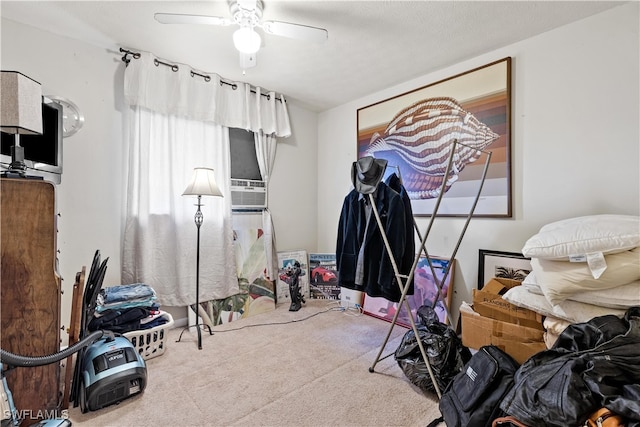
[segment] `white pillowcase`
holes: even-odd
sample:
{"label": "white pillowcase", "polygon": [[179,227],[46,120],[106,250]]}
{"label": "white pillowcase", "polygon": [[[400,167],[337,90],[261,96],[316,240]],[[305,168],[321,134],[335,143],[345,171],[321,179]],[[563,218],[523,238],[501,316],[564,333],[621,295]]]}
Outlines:
{"label": "white pillowcase", "polygon": [[523,256],[568,261],[570,256],[578,256],[597,253],[601,253],[605,255],[626,251],[640,246],[640,217],[627,215],[592,215],[567,219],[547,224],[541,228],[539,232],[527,240],[522,250]]}
{"label": "white pillowcase", "polygon": [[507,291],[503,296],[503,299],[517,306],[527,308],[545,316],[549,316],[559,318],[574,323],[579,323],[586,322],[595,317],[612,314],[622,318],[627,310],[614,309],[575,301],[567,300],[556,306],[552,307],[543,295],[537,295],[528,291],[524,286],[515,286]]}
{"label": "white pillowcase", "polygon": [[[640,281],[635,281],[628,284],[605,290],[586,291],[578,293],[568,298],[570,300],[609,308],[624,309],[635,306],[640,306]],[[533,284],[529,281],[528,283],[523,282],[522,285],[531,293],[539,295],[544,295],[539,285]],[[533,276],[532,272],[529,276]]]}
{"label": "white pillowcase", "polygon": [[531,259],[532,270],[535,275],[536,282],[549,302],[554,305],[585,291],[605,290],[628,284],[640,280],[640,247],[632,250],[605,256],[607,268],[597,280],[593,277],[587,263],[578,263],[558,261],[536,258]]}

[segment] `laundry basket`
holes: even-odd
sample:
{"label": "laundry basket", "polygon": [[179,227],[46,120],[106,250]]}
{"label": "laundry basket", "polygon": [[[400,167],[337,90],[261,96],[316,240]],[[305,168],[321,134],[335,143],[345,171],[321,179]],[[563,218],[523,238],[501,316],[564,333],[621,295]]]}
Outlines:
{"label": "laundry basket", "polygon": [[160,315],[167,319],[167,322],[161,325],[148,329],[144,329],[128,332],[123,334],[133,345],[144,360],[150,359],[162,355],[166,349],[166,341],[167,331],[172,327],[174,322],[171,314],[170,314],[161,310]]}

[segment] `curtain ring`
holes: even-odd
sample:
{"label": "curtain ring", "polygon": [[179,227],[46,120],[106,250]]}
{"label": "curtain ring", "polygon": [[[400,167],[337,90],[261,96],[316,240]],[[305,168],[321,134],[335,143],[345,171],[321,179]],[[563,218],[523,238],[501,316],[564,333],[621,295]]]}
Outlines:
{"label": "curtain ring", "polygon": [[266,96],[268,101],[269,99],[270,101],[270,94],[268,94]]}
{"label": "curtain ring", "polygon": [[174,64],[170,64],[165,62],[160,61],[156,58],[154,58],[154,64],[155,66],[159,66],[159,64],[162,64],[170,67],[173,72],[177,72],[179,69],[178,65]]}
{"label": "curtain ring", "polygon": [[237,84],[235,83],[232,84],[232,89],[235,90],[238,88]]}
{"label": "curtain ring", "polygon": [[125,53],[121,59],[128,67],[129,62],[130,64],[130,60],[127,55],[133,55],[131,56],[135,59],[139,59],[141,57],[141,53],[137,52],[133,52],[129,50],[121,48],[120,46],[119,50],[121,53]]}
{"label": "curtain ring", "polygon": [[203,78],[205,82],[209,82],[211,79],[212,78],[208,75],[201,74],[196,72],[192,70],[190,72],[191,77],[198,76],[202,77]]}

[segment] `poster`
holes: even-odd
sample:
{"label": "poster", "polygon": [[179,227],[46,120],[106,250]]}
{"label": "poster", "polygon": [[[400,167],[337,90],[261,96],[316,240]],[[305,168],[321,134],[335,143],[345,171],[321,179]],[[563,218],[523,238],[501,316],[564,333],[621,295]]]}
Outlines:
{"label": "poster", "polygon": [[[423,305],[433,306],[433,302],[438,294],[437,282],[442,284],[441,294],[434,307],[439,319],[443,324],[448,322],[444,300],[449,308],[451,306],[453,275],[455,268],[455,258],[452,262],[443,285],[442,282],[446,270],[449,265],[449,260],[437,257],[430,257],[431,267],[426,257],[420,257],[414,276],[414,293],[406,297],[411,309],[411,315],[416,322],[417,309]],[[365,295],[363,306],[364,313],[391,322],[398,308],[398,304],[381,297],[372,297]],[[404,303],[397,318],[396,324],[409,328],[411,323]]]}
{"label": "poster", "polygon": [[300,292],[305,299],[309,297],[309,284],[308,267],[307,252],[303,250],[296,250],[298,251],[277,252],[278,262],[277,299],[277,303],[280,304],[286,303],[290,305],[291,301],[289,285],[292,275],[297,262],[302,272],[297,280],[299,280]]}
{"label": "poster", "polygon": [[338,283],[338,273],[336,267],[336,258],[335,254],[321,253],[309,254],[309,267],[310,299],[322,299],[339,300],[341,288]]}

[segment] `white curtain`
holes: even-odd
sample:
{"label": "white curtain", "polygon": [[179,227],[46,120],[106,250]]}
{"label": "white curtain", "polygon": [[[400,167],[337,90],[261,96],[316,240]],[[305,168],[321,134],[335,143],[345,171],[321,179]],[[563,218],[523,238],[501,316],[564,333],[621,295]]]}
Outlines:
{"label": "white curtain", "polygon": [[[126,221],[124,233],[122,283],[145,282],[155,289],[161,304],[176,306],[189,305],[195,303],[196,243],[196,228],[194,221],[196,197],[181,197],[195,167],[209,167],[215,170],[216,178],[225,198],[203,197],[204,220],[201,230],[200,265],[200,300],[222,299],[238,293],[231,217],[229,141],[228,127],[249,129],[262,135],[270,135],[266,139],[275,145],[275,136],[288,137],[291,132],[288,114],[283,96],[242,83],[226,82],[214,73],[195,72],[190,67],[161,60],[149,53],[142,53],[140,59],[132,59],[125,72],[124,91],[125,99],[130,106],[129,115]],[[268,152],[275,154],[275,147],[269,147]],[[267,165],[274,163],[272,156]]]}
{"label": "white curtain", "polygon": [[275,136],[265,134],[261,131],[254,133],[255,150],[262,179],[267,182],[270,180],[271,174],[276,153],[277,142]]}
{"label": "white curtain", "polygon": [[[267,135],[261,131],[254,133],[255,150],[261,175],[268,188],[276,152],[277,143],[276,138],[272,135]],[[264,209],[262,216],[262,222],[264,234],[264,241],[265,249],[268,265],[268,276],[277,283],[277,274],[278,270],[277,261],[277,253],[275,235],[271,214],[269,209]]]}
{"label": "white curtain", "polygon": [[140,106],[156,112],[215,123],[223,126],[245,129],[279,137],[287,137],[291,135],[291,128],[285,100],[283,95],[261,89],[242,82],[230,82],[213,73],[197,71],[184,64],[173,63],[160,59],[149,53],[142,52],[140,59],[132,59],[126,69],[124,93],[127,104]]}
{"label": "white curtain", "polygon": [[210,123],[165,115],[134,106],[129,111],[129,170],[127,184],[126,222],[124,236],[122,269],[123,283],[143,282],[155,288],[160,304],[175,306],[195,304],[196,260],[196,226],[194,220],[197,198],[193,196],[180,196],[190,181],[194,166],[214,168],[216,178],[224,197],[203,197],[200,255],[200,300],[224,298],[239,293],[234,260],[229,181],[229,141],[227,128]]}

